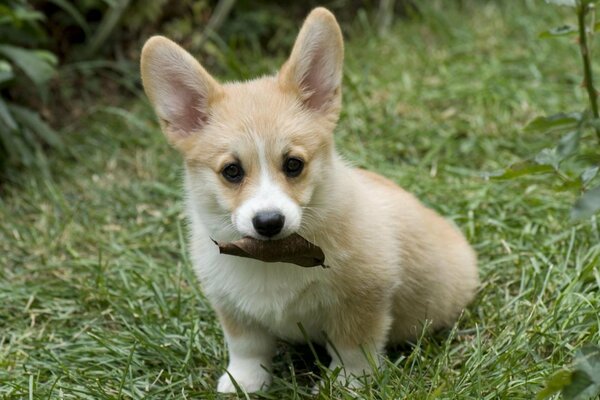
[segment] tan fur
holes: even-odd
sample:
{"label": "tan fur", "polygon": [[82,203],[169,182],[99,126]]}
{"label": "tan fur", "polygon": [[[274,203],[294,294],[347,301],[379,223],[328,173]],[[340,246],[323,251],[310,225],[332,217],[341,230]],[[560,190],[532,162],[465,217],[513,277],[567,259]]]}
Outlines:
{"label": "tan fur", "polygon": [[223,310],[221,310],[217,307],[215,307],[215,311],[217,315],[223,329],[229,336],[234,337],[238,337],[242,335],[245,331],[243,323],[241,323],[232,315]]}
{"label": "tan fur", "polygon": [[[388,343],[396,343],[418,336],[427,320],[435,328],[450,326],[473,297],[478,286],[476,255],[458,229],[391,181],[374,173],[349,167],[335,152],[333,134],[341,106],[341,73],[343,46],[341,33],[333,15],[320,7],[310,14],[302,28],[290,57],[277,75],[240,83],[219,84],[186,52],[168,39],[157,37],[150,39],[143,49],[141,70],[144,87],[159,116],[163,130],[170,143],[182,153],[186,166],[188,205],[193,231],[190,245],[198,275],[208,297],[216,308],[232,351],[237,354],[239,363],[229,366],[246,387],[255,390],[268,378],[248,373],[243,360],[255,359],[267,365],[275,335],[294,340],[300,337],[296,324],[305,324],[311,339],[325,341],[320,332],[325,332],[328,341],[341,353],[347,368],[355,375],[365,368],[356,360],[358,347],[377,354]],[[220,233],[202,226],[205,210],[222,215],[231,215],[255,193],[259,185],[262,153],[273,182],[303,210],[299,234],[323,249],[329,270],[299,270],[295,267],[247,262],[247,267],[236,265],[241,261],[218,257],[208,236]],[[220,175],[224,165],[239,160],[246,174],[241,184],[231,184]],[[305,168],[300,176],[291,179],[282,172],[283,161],[290,155],[304,160]],[[182,91],[196,108],[177,110],[164,98],[179,101],[169,84]],[[269,291],[274,300],[258,307],[259,290]],[[219,384],[219,391],[232,391],[225,374]],[[164,76],[165,68],[176,77]]]}

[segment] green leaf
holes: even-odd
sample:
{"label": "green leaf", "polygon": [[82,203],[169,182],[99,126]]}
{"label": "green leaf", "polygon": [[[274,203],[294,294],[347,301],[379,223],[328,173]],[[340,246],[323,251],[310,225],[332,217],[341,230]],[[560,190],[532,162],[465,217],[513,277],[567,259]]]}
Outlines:
{"label": "green leaf", "polygon": [[563,26],[556,27],[539,33],[538,38],[549,38],[562,36],[573,35],[577,33],[578,31],[577,27],[570,25],[561,25]]}
{"label": "green leaf", "polygon": [[490,178],[496,180],[506,180],[518,178],[523,176],[543,174],[552,172],[555,170],[552,166],[540,164],[535,162],[531,160],[527,160],[512,165],[507,168],[503,170],[487,174],[486,178]]}
{"label": "green leaf", "polygon": [[8,159],[12,161],[17,161],[25,165],[30,165],[33,160],[33,151],[27,146],[26,146],[22,138],[13,131],[6,128],[2,120],[0,120],[0,140],[7,152]]}
{"label": "green leaf", "polygon": [[573,179],[568,178],[563,181],[557,185],[553,187],[555,191],[559,192],[570,191],[574,191],[581,192],[583,185],[582,181],[580,177],[577,177]]}
{"label": "green leaf", "polygon": [[554,394],[560,391],[565,387],[571,383],[571,378],[572,372],[567,370],[560,370],[555,373],[547,380],[546,385],[543,390],[538,393],[535,400],[544,400],[550,397]]}
{"label": "green leaf", "polygon": [[600,169],[600,167],[598,166],[593,166],[584,170],[582,174],[581,175],[581,180],[584,185],[585,185],[591,181],[597,174]]}
{"label": "green leaf", "polygon": [[586,125],[595,129],[600,129],[600,119],[598,118],[591,118],[586,121]]}
{"label": "green leaf", "polygon": [[561,6],[567,6],[574,7],[577,5],[576,0],[546,0],[546,3],[551,4],[553,4]]}
{"label": "green leaf", "polygon": [[571,376],[572,382],[564,388],[562,392],[565,399],[570,400],[581,400],[590,399],[600,395],[600,346],[586,346],[579,351],[574,363],[574,370]]}
{"label": "green leaf", "polygon": [[569,133],[562,137],[559,142],[556,149],[557,153],[561,160],[575,153],[579,147],[579,143],[581,135],[581,131],[577,130]]}
{"label": "green leaf", "polygon": [[571,374],[572,382],[562,390],[563,397],[568,400],[588,399],[592,397],[594,381],[590,378],[588,374],[583,371],[577,370]]}
{"label": "green leaf", "polygon": [[597,186],[591,189],[590,189],[583,194],[575,203],[571,210],[571,219],[581,219],[589,217],[599,210],[600,210],[600,186]]}
{"label": "green leaf", "polygon": [[0,60],[0,84],[10,80],[14,77],[14,74],[11,65],[7,62],[3,60]]}
{"label": "green leaf", "polygon": [[49,145],[56,148],[62,148],[62,142],[56,132],[40,118],[39,114],[29,109],[12,104],[8,106],[15,120],[21,125],[28,128]]}
{"label": "green leaf", "polygon": [[77,24],[85,33],[86,37],[90,35],[90,28],[85,18],[77,9],[77,8],[72,5],[70,1],[64,0],[50,0],[50,2],[55,4],[59,7],[63,9],[66,13],[70,15]]}
{"label": "green leaf", "polygon": [[594,380],[595,382],[600,383],[600,345],[585,345],[580,351],[576,362],[580,368],[590,375]]}
{"label": "green leaf", "polygon": [[[12,131],[17,129],[17,124],[11,114],[10,110],[9,110],[7,105],[1,97],[0,98],[0,119],[8,129],[6,130]],[[8,132],[11,133],[13,132]]]}
{"label": "green leaf", "polygon": [[558,169],[560,163],[562,159],[558,154],[555,148],[549,149],[551,148],[545,148],[537,154],[534,160],[537,164],[541,165],[545,165],[553,167],[554,169]]}
{"label": "green leaf", "polygon": [[589,345],[582,348],[577,354],[571,371],[567,370],[561,370],[552,375],[548,380],[544,389],[537,394],[536,400],[544,400],[561,391],[564,398],[568,400],[584,400],[594,398],[600,394],[600,347],[595,345]]}
{"label": "green leaf", "polygon": [[0,5],[0,25],[5,25],[9,24],[19,28],[26,22],[33,23],[44,20],[45,18],[43,14],[30,8],[14,2],[10,6]]}
{"label": "green leaf", "polygon": [[563,131],[574,130],[581,124],[583,116],[581,113],[563,113],[555,114],[550,116],[538,117],[533,120],[524,128],[525,132],[536,132],[545,133],[555,131]]}
{"label": "green leaf", "polygon": [[37,86],[40,86],[53,76],[55,69],[54,67],[57,63],[56,57],[50,52],[42,50],[31,50],[8,45],[0,45],[0,53],[6,57],[22,70]]}
{"label": "green leaf", "polygon": [[105,43],[108,38],[112,33],[121,19],[132,0],[123,0],[111,4],[109,10],[105,13],[103,18],[93,36],[87,44],[84,52],[85,56],[89,57],[96,53],[101,46]]}

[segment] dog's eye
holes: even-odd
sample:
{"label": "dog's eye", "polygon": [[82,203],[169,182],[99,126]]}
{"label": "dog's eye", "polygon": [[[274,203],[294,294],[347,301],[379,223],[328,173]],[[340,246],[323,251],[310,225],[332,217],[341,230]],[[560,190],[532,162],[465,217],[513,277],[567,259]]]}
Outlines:
{"label": "dog's eye", "polygon": [[289,157],[291,158],[287,158],[284,164],[284,170],[285,174],[289,177],[297,177],[301,173],[303,169],[304,163],[303,161],[297,158]]}
{"label": "dog's eye", "polygon": [[232,163],[225,166],[221,173],[226,180],[233,183],[239,183],[242,179],[244,175],[244,171],[240,165],[235,163]]}

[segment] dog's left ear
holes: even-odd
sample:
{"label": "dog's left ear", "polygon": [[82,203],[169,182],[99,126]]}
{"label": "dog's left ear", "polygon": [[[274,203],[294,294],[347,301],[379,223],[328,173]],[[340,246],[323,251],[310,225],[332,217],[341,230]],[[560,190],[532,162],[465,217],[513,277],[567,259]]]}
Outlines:
{"label": "dog's left ear", "polygon": [[343,37],[339,26],[333,14],[325,8],[320,7],[313,10],[306,19],[295,42],[291,55],[281,69],[279,76],[279,82],[284,90],[291,90],[297,93],[303,102],[309,109],[322,112],[339,114],[341,102],[341,87],[343,63]]}

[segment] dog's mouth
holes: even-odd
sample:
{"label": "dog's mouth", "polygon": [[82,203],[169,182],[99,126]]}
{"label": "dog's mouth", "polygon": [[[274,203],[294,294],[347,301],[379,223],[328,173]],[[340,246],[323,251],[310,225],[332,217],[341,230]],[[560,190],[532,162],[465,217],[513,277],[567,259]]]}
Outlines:
{"label": "dog's mouth", "polygon": [[255,259],[266,262],[279,262],[292,263],[304,267],[310,267],[321,266],[326,269],[324,252],[319,247],[303,238],[299,235],[295,233],[281,239],[276,239],[262,240],[251,237],[247,237],[231,242],[223,242],[213,241],[219,248],[220,253],[235,256]]}

